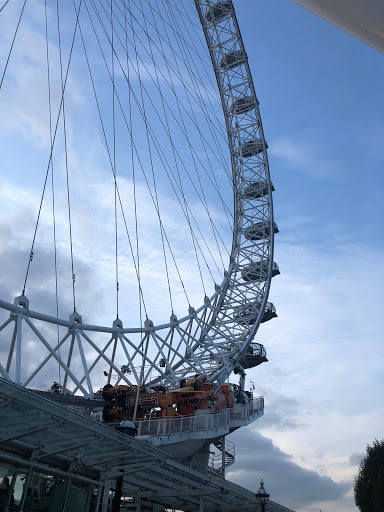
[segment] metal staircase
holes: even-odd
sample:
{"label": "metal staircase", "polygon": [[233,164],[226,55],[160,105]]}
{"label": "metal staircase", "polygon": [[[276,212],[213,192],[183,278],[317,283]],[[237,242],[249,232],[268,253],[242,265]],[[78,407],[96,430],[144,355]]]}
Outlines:
{"label": "metal staircase", "polygon": [[209,464],[209,468],[213,470],[220,475],[223,476],[225,475],[225,469],[231,465],[235,462],[235,446],[233,442],[229,441],[223,436],[218,438],[212,443],[219,453],[214,452],[210,451]]}

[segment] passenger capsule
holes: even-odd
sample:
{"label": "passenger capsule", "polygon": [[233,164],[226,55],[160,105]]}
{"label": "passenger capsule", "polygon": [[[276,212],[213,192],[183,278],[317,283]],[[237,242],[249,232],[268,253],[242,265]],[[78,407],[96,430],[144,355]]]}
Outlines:
{"label": "passenger capsule", "polygon": [[251,343],[247,349],[246,353],[237,362],[245,369],[252,368],[259,365],[264,362],[267,362],[268,360],[266,356],[266,351],[263,345],[256,343]]}
{"label": "passenger capsule", "polygon": [[250,303],[249,305],[234,308],[234,312],[233,316],[234,320],[241,324],[252,325],[256,322],[259,312],[260,303]]}
{"label": "passenger capsule", "polygon": [[218,22],[229,16],[231,12],[231,7],[230,2],[227,1],[217,2],[217,3],[210,7],[206,15],[206,19],[208,23]]}
{"label": "passenger capsule", "polygon": [[[266,181],[260,181],[258,182],[253,182],[244,189],[244,197],[248,199],[258,199],[267,195],[269,191],[268,188],[268,182]],[[275,189],[273,183],[271,183],[271,190],[275,192]]]}
{"label": "passenger capsule", "polygon": [[[244,269],[241,273],[241,275],[244,281],[258,281],[265,280],[267,276],[269,263],[268,260],[261,260],[256,262],[253,262]],[[280,274],[279,268],[277,264],[273,261],[272,270],[272,278]]]}
{"label": "passenger capsule", "polygon": [[241,50],[236,50],[225,55],[220,62],[220,68],[223,69],[232,69],[244,63],[246,59],[245,56],[244,52]]}
{"label": "passenger capsule", "polygon": [[[244,230],[244,236],[249,240],[261,240],[270,237],[271,233],[271,224],[267,221],[262,221],[251,225]],[[274,234],[279,232],[277,224],[274,221],[273,226]]]}
{"label": "passenger capsule", "polygon": [[[256,156],[263,152],[263,144],[261,140],[257,138],[247,141],[240,145],[237,154],[240,158],[248,158],[254,156]],[[265,147],[268,148],[268,146],[266,143]]]}
{"label": "passenger capsule", "polygon": [[263,323],[277,317],[276,309],[273,303],[267,301],[265,309],[264,314],[261,320],[261,323]]}
{"label": "passenger capsule", "polygon": [[[253,325],[256,321],[258,317],[259,313],[260,303],[251,303],[246,306],[239,307],[234,309],[234,313],[233,317],[235,321],[242,324],[249,325]],[[267,302],[265,308],[264,313],[261,319],[261,323],[271,320],[273,318],[277,317],[276,310],[275,306],[271,302]]]}
{"label": "passenger capsule", "polygon": [[256,101],[257,101],[254,97],[250,96],[243,96],[245,97],[241,97],[234,101],[232,105],[230,110],[234,113],[237,114],[244,114],[248,112],[256,107]]}

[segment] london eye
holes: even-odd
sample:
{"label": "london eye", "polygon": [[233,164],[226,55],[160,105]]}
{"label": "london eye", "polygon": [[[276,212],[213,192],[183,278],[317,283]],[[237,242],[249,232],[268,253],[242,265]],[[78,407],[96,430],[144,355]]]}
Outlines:
{"label": "london eye", "polygon": [[[42,183],[42,189],[33,202],[33,228],[23,237],[24,269],[22,275],[8,276],[20,285],[15,299],[3,296],[0,304],[5,316],[0,331],[7,354],[0,367],[2,377],[27,387],[41,386],[48,374],[69,392],[90,397],[106,375],[108,384],[179,388],[180,382],[201,374],[218,389],[235,369],[239,373],[260,324],[277,315],[268,297],[271,280],[279,271],[273,260],[273,239],[278,229],[273,217],[271,181],[259,106],[232,2],[195,1],[190,3],[81,0],[67,5],[40,4],[39,16],[28,13],[28,3],[3,5],[2,15],[13,20],[2,35],[8,42],[4,53],[0,94],[7,109],[13,107],[15,123],[8,131],[20,131],[16,157],[13,145],[4,161],[10,174],[19,172],[16,165],[28,165],[26,183]],[[89,265],[98,273],[108,303],[103,312],[84,292],[90,286],[80,272]],[[44,261],[45,284],[36,285],[39,258]],[[34,39],[34,49],[22,45],[27,35]],[[27,88],[22,81],[29,71],[31,82]],[[252,347],[261,354],[263,345],[252,343]],[[46,111],[36,112],[34,101]],[[67,318],[62,314],[72,304]],[[45,289],[47,301],[40,298]]]}

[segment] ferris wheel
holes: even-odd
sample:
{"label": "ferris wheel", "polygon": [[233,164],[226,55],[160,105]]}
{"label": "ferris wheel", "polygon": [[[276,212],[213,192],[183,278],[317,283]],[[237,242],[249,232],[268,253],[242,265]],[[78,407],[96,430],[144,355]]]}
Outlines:
{"label": "ferris wheel", "polygon": [[[200,374],[219,387],[233,371],[243,371],[245,357],[260,325],[277,315],[274,306],[268,300],[271,278],[280,272],[273,260],[274,234],[279,231],[273,217],[272,193],[274,188],[270,178],[267,151],[258,102],[232,1],[112,0],[45,1],[27,2],[5,2],[1,8],[1,61],[0,108],[9,125],[0,127],[7,150],[2,169],[13,177],[4,183],[8,189],[2,223],[9,228],[9,247],[2,251],[3,267],[8,269],[1,282],[1,343],[0,376],[26,387],[41,386],[50,379],[60,382],[60,388],[89,397],[107,381],[127,385],[179,387],[181,380]],[[260,352],[263,345],[252,343]]]}

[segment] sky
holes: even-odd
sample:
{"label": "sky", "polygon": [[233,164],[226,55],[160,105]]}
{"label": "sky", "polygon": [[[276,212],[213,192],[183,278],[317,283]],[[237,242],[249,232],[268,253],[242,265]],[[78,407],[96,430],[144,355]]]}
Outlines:
{"label": "sky", "polygon": [[[274,278],[269,298],[277,308],[278,318],[261,326],[255,340],[265,345],[269,362],[247,372],[247,382],[254,382],[255,394],[265,396],[265,416],[229,437],[236,443],[236,463],[226,471],[229,479],[256,492],[261,477],[273,500],[299,512],[325,511],[344,512],[356,509],[351,486],[367,444],[383,437],[383,283],[383,224],[384,98],[384,56],[287,0],[236,0],[235,7],[260,105],[274,187],[274,214],[280,231],[275,240],[275,258],[282,274]],[[1,201],[0,216],[2,267],[8,269],[0,278],[1,298],[10,301],[20,292],[44,174],[35,175],[32,170],[45,167],[48,139],[45,83],[36,70],[44,64],[44,39],[41,35],[43,3],[33,0],[27,23],[8,74],[0,100]],[[85,61],[75,60],[67,103],[71,165],[76,171],[76,187],[72,188],[76,263],[77,296],[84,318],[113,318],[114,282],[105,276],[114,272],[113,221],[107,220],[113,212],[113,188],[107,180],[108,160],[101,135],[96,133],[95,111],[88,111],[89,82],[85,85],[79,78],[84,72]],[[52,251],[48,242],[50,225],[48,210],[43,213],[37,256],[31,270],[30,287],[34,309],[54,307]],[[164,271],[159,268],[161,240],[151,238],[156,215],[150,215],[151,203],[142,181],[138,183],[142,228],[147,235],[143,242],[143,281],[164,283]],[[159,181],[159,198],[167,208],[166,221],[179,260],[188,262],[194,250],[180,229],[178,204],[166,193],[166,179]],[[71,296],[68,280],[70,265],[67,239],[60,244],[63,316],[70,312]],[[129,248],[121,240],[122,286],[135,280]],[[149,289],[146,296],[155,315],[170,317],[170,308],[157,300],[157,294]],[[15,19],[16,10],[0,13],[2,43],[8,35],[9,19]],[[212,210],[225,238],[226,217],[212,198]],[[54,159],[59,170],[58,181],[66,181],[63,150]],[[58,216],[65,227],[65,189],[58,197]],[[133,293],[121,296],[129,320],[134,304]],[[121,193],[127,196],[132,185],[129,174],[121,176]],[[186,262],[183,274],[190,285],[196,275]],[[193,303],[197,305],[203,294],[200,286],[192,287]],[[57,42],[51,34],[51,53],[57,58]],[[52,66],[52,79],[59,84],[59,68]],[[176,302],[186,309],[177,288]],[[195,215],[202,214],[195,196]],[[67,47],[71,31],[64,26]],[[100,66],[98,79],[105,80]]]}
{"label": "sky", "polygon": [[[383,229],[384,219],[383,196],[383,95],[384,64],[383,55],[287,0],[236,2],[236,10],[253,75],[268,143],[271,174],[276,190],[274,197],[275,219],[281,229],[275,240],[275,259],[282,273],[273,279],[270,298],[277,307],[278,318],[262,326],[257,336],[266,346],[269,362],[247,373],[255,383],[256,390],[265,396],[265,415],[253,425],[234,434],[231,439],[236,442],[236,462],[228,471],[228,478],[256,490],[261,477],[273,500],[299,511],[331,510],[339,512],[355,509],[351,485],[368,443],[383,437],[383,356]],[[250,453],[251,442],[256,449]]]}

